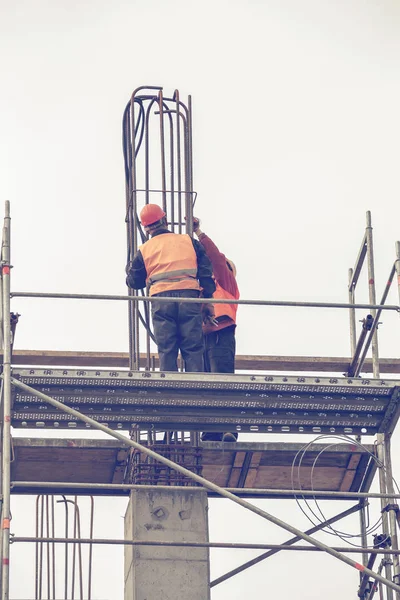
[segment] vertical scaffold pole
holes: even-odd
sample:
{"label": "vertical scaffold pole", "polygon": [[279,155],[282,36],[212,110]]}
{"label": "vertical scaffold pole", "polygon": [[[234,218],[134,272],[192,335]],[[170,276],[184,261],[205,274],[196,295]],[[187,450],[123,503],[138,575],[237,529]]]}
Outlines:
{"label": "vertical scaffold pole", "polygon": [[[360,507],[359,518],[360,524],[361,544],[364,549],[368,544],[367,536],[366,517],[366,509],[367,503],[365,499],[360,499]],[[350,339],[350,345],[351,357],[355,356],[357,342],[356,339],[356,313],[354,308],[349,308],[349,315]],[[354,271],[351,267],[348,272],[348,296],[349,304],[355,304],[355,285],[353,282],[353,275]],[[365,567],[368,563],[368,554],[364,551],[362,554],[362,561]],[[360,574],[360,579],[362,578],[362,574]]]}
{"label": "vertical scaffold pole", "polygon": [[10,315],[10,204],[8,200],[5,204],[5,212],[2,243],[1,258],[3,293],[2,299],[3,309],[3,432],[2,455],[2,490],[3,494],[2,519],[1,525],[2,529],[2,558],[1,571],[2,575],[1,590],[1,600],[9,600],[9,564],[10,542],[10,452],[11,444],[10,440],[11,426],[11,338]]}
{"label": "vertical scaffold pole", "polygon": [[[382,466],[379,467],[379,474],[380,492],[383,494],[388,493],[387,486],[387,480],[386,473],[387,475],[385,460],[385,434],[377,434],[377,455]],[[387,535],[389,534],[389,523],[388,514],[385,509],[388,503],[388,499],[383,497],[381,498],[382,522],[383,533]],[[388,560],[385,560],[385,577],[390,580],[392,580],[392,570]],[[387,600],[393,600],[393,590],[388,588],[386,590],[386,596]]]}
{"label": "vertical scaffold pole", "polygon": [[[366,217],[366,231],[367,253],[368,278],[369,298],[370,304],[376,304],[376,295],[374,266],[373,237],[371,212],[367,210]],[[380,492],[383,494],[388,493],[387,484],[387,474],[385,456],[385,434],[381,433],[377,435],[377,447],[378,457],[382,465],[379,469]],[[371,343],[373,370],[373,377],[377,379],[380,377],[377,330],[376,328]],[[385,511],[388,501],[386,498],[381,498],[381,507],[384,511],[382,514],[382,522],[383,532],[389,534],[389,521],[387,512]],[[385,563],[385,575],[387,579],[392,580],[392,570],[388,560]],[[393,590],[387,587],[386,592],[387,600],[393,600]],[[376,309],[371,309],[372,316],[376,319]]]}
{"label": "vertical scaffold pole", "polygon": [[[391,494],[395,493],[392,470],[391,451],[391,436],[385,434],[384,452],[386,472],[386,478],[387,492]],[[389,500],[390,504],[390,507],[388,511],[390,528],[391,544],[393,550],[397,551],[399,547],[398,541],[397,522],[396,514],[397,506],[393,504],[393,500]],[[400,579],[400,571],[399,556],[394,554],[392,558],[393,562],[393,579],[395,583],[399,583]],[[400,600],[400,593],[396,591],[396,600]]]}
{"label": "vertical scaffold pole", "polygon": [[[384,449],[386,470],[387,488],[388,493],[391,494],[394,489],[392,469],[391,444],[391,436],[387,435],[385,437],[385,444]],[[389,511],[390,535],[392,539],[392,547],[394,550],[398,550],[399,546],[398,532],[397,527],[396,508],[394,506],[393,509]],[[396,242],[396,260],[395,264],[397,277],[397,287],[400,299],[400,242]],[[393,556],[393,578],[397,583],[400,579],[400,571],[399,556]],[[400,600],[400,594],[396,593],[396,600]]]}
{"label": "vertical scaffold pole", "polygon": [[[369,296],[369,303],[376,305],[376,293],[375,284],[374,265],[373,242],[372,224],[371,217],[371,212],[367,210],[366,217],[366,223],[367,221],[366,230],[367,252],[368,278]],[[380,374],[379,367],[379,358],[378,345],[377,328],[376,328],[373,336],[371,345],[372,351],[373,373],[374,378],[379,378]],[[371,313],[374,318],[376,317],[376,309],[371,309]]]}
{"label": "vertical scaffold pole", "polygon": [[[350,338],[350,344],[351,356],[354,357],[356,348],[356,328],[355,309],[350,307],[349,312]],[[348,277],[349,285],[348,294],[349,304],[355,304],[355,287],[352,283],[353,279],[353,269],[349,268]]]}

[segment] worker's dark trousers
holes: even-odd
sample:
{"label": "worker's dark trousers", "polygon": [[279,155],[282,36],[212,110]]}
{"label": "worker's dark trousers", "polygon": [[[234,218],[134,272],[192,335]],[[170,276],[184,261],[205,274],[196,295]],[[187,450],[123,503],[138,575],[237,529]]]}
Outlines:
{"label": "worker's dark trousers", "polygon": [[[185,363],[185,372],[204,372],[204,345],[202,329],[202,323],[201,304],[181,302],[177,303],[169,302],[163,303],[151,302],[152,308],[152,317],[155,337],[158,349],[160,364],[160,371],[178,371],[177,358],[180,350]],[[175,290],[158,293],[153,297],[194,298],[199,297],[199,292],[195,290]]]}
{"label": "worker's dark trousers", "polygon": [[[236,348],[235,331],[236,327],[232,325],[217,332],[213,332],[205,335],[205,352],[204,359],[206,372],[219,373],[234,373],[235,369],[235,352]],[[219,432],[203,432],[201,439],[204,441],[221,441],[223,434]],[[237,432],[233,434],[238,438]]]}

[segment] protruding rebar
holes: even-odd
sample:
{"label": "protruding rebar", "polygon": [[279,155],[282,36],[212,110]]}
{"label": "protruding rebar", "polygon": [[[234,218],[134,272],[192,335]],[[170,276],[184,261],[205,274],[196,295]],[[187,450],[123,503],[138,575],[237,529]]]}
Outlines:
{"label": "protruding rebar", "polygon": [[[189,124],[188,109],[179,99],[179,93],[176,89],[172,99],[165,97],[161,86],[142,86],[134,91],[124,113],[123,131],[127,206],[126,211],[128,250],[128,265],[138,250],[138,240],[144,242],[145,238],[138,219],[142,197],[147,204],[152,201],[162,206],[174,232],[176,226],[181,234],[184,217],[192,214],[192,194],[191,137],[188,131]],[[146,334],[146,350],[147,360],[145,368],[150,370],[150,341],[152,337],[149,313],[146,309],[143,316],[138,305],[132,303],[129,309],[129,367],[133,370],[139,370],[140,340],[140,322],[144,327]],[[160,197],[151,197],[150,178],[161,180]],[[182,108],[185,113],[186,123],[183,127],[185,144],[183,154],[181,150],[181,124],[179,114]],[[158,116],[159,122],[158,141],[150,130],[153,113]],[[144,139],[144,160],[139,162],[138,156]],[[132,297],[138,297],[138,291],[130,290],[128,294]],[[154,164],[158,172],[151,176],[150,170]],[[184,193],[186,210],[182,211],[182,197]],[[172,108],[178,112],[176,122],[172,115]],[[164,127],[166,115],[169,122],[169,128]],[[182,188],[182,164],[184,171],[184,185]],[[191,218],[186,223],[186,228],[191,228]],[[152,158],[158,154],[159,159],[154,162]],[[139,192],[143,189],[145,194],[144,199]],[[167,194],[170,194],[170,202],[167,204]],[[153,111],[153,105],[157,106],[159,110]],[[149,89],[151,93],[142,93]],[[135,115],[135,106],[139,113]],[[167,162],[170,166],[167,174]],[[175,190],[179,191],[175,198]],[[152,152],[150,157],[150,144]]]}

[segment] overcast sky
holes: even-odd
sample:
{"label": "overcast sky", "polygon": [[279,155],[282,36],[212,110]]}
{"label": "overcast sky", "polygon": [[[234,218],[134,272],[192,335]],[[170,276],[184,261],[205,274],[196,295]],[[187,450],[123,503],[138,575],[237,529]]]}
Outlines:
{"label": "overcast sky", "polygon": [[[133,89],[142,84],[162,85],[168,95],[177,87],[183,98],[193,95],[194,121],[194,186],[199,195],[195,211],[202,220],[202,228],[237,265],[242,298],[347,301],[347,273],[356,258],[364,231],[366,210],[372,210],[375,240],[377,295],[381,294],[395,256],[395,241],[399,239],[400,41],[400,4],[395,0],[297,0],[131,1],[15,0],[0,7],[1,92],[0,97],[0,201],[12,200],[12,287],[16,290],[125,294],[125,204],[121,131],[122,113]],[[21,313],[16,348],[74,350],[126,351],[128,347],[126,306],[116,303],[85,303],[21,299],[13,301],[12,309]],[[345,311],[256,308],[242,307],[238,319],[238,353],[325,356],[349,356],[348,316]],[[292,554],[275,557],[213,590],[211,600],[276,597],[306,600],[355,596],[358,573],[326,556]],[[283,541],[287,535],[219,499],[210,503],[211,538],[216,541]],[[122,596],[122,556],[112,548],[112,570],[104,550],[96,550],[95,599],[119,600]],[[123,501],[99,501],[97,536],[122,537]],[[27,550],[13,549],[12,598],[32,598],[33,583],[17,573],[32,567]],[[380,331],[380,355],[398,357],[398,315],[385,313]],[[213,554],[212,577],[218,576],[253,555],[246,551],[221,551]],[[258,503],[301,528],[308,525],[292,503],[268,502]],[[28,524],[27,502],[13,498],[13,533],[26,534]],[[366,275],[360,281],[359,300],[367,301]],[[395,286],[387,302],[398,303],[398,292]],[[331,514],[345,508],[330,506]]]}

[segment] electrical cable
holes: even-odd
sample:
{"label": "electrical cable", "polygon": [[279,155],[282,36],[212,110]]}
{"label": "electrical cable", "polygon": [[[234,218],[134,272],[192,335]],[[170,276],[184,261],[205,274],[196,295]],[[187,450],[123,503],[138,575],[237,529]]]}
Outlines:
{"label": "electrical cable", "polygon": [[[332,439],[348,442],[359,447],[371,457],[375,462],[379,468],[383,468],[386,471],[385,467],[375,454],[370,451],[363,445],[357,441],[347,436],[333,435],[320,435],[312,441],[304,445],[296,454],[293,460],[291,471],[292,490],[299,489],[303,489],[300,479],[301,465],[307,451],[309,451],[312,445],[321,440]],[[304,495],[299,496],[295,494],[294,496],[297,504],[308,520],[315,526],[316,524],[304,508],[301,506],[299,498],[302,499],[310,512],[316,520],[320,524],[327,520],[319,505],[315,495],[312,498],[315,503],[316,507],[322,518],[322,520],[311,507]],[[361,534],[353,534],[335,529],[330,525],[324,527],[323,531],[328,534],[337,536],[353,546],[362,548],[363,547],[349,541],[350,539],[359,538]],[[310,475],[310,488],[314,493],[314,473],[317,462],[324,451],[339,444],[333,443],[323,448],[317,455],[313,462]],[[381,526],[382,518],[381,516],[378,521],[372,525],[369,524],[369,512],[368,514],[368,524],[366,530],[367,535],[371,534]],[[294,474],[298,457],[299,457],[299,463],[297,469],[297,477],[298,481],[296,486]],[[392,477],[396,489],[400,490],[396,480]]]}

